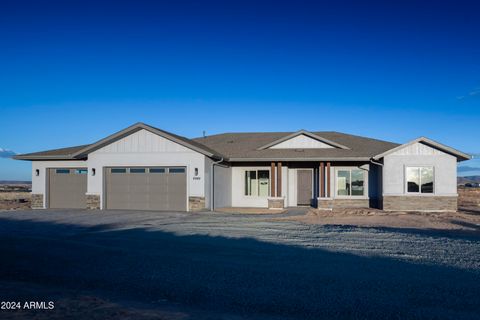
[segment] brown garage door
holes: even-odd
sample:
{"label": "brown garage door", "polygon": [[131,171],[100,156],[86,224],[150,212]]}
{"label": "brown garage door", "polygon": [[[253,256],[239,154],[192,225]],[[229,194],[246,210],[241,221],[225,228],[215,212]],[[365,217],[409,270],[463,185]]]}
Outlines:
{"label": "brown garage door", "polygon": [[186,197],[187,193],[186,182],[186,167],[115,167],[106,169],[106,209],[161,210],[186,211]]}
{"label": "brown garage door", "polygon": [[48,192],[48,206],[51,208],[86,208],[87,177],[88,168],[56,168],[52,169],[49,169]]}

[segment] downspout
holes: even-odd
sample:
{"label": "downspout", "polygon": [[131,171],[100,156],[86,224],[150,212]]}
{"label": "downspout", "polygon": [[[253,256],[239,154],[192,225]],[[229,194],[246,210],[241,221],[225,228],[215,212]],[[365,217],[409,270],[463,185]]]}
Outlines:
{"label": "downspout", "polygon": [[215,207],[214,206],[214,184],[214,176],[215,178],[214,170],[215,166],[223,162],[224,158],[222,157],[219,161],[215,162],[212,162],[211,167],[211,184],[210,188],[211,192],[211,200],[210,211],[214,211]]}
{"label": "downspout", "polygon": [[372,158],[370,160],[371,163],[379,166],[382,168],[381,173],[382,177],[381,186],[381,199],[378,200],[377,207],[381,209],[383,209],[383,190],[385,183],[384,178],[385,180],[384,175],[383,168],[384,164],[376,161]]}
{"label": "downspout", "polygon": [[377,162],[372,159],[374,158],[371,158],[370,161],[372,163],[379,166],[383,167],[385,165],[383,163]]}

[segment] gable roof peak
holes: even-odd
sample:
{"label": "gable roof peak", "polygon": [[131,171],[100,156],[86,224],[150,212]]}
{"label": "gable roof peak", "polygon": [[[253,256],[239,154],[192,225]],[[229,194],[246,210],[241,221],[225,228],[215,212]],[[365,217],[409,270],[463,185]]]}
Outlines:
{"label": "gable roof peak", "polygon": [[303,129],[300,130],[295,132],[287,135],[283,137],[258,148],[257,150],[263,150],[269,148],[278,144],[296,137],[300,135],[304,135],[315,140],[319,141],[334,147],[342,149],[350,149],[350,148],[330,140],[324,138],[318,135],[308,131],[307,131]]}
{"label": "gable roof peak", "polygon": [[415,139],[386,151],[373,157],[373,159],[378,160],[396,151],[417,143],[422,143],[429,146],[445,152],[454,156],[460,161],[469,160],[472,158],[470,155],[448,146],[440,143],[424,136],[422,136]]}

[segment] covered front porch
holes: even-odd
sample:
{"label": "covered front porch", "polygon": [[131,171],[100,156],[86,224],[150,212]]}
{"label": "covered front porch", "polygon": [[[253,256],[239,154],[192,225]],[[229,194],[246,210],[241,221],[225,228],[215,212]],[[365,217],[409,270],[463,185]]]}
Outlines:
{"label": "covered front porch", "polygon": [[[280,210],[287,207],[310,207],[330,209],[336,207],[374,207],[379,191],[377,186],[380,179],[378,168],[366,162],[312,161],[273,161],[260,163],[236,164],[232,165],[232,207],[260,207]],[[375,180],[375,184],[368,182]]]}

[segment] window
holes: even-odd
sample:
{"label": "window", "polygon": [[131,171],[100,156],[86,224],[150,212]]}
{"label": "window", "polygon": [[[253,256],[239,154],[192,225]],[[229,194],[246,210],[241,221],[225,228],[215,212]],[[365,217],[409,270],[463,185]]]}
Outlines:
{"label": "window", "polygon": [[75,172],[75,174],[87,174],[88,172],[88,170],[86,169],[76,169]]}
{"label": "window", "polygon": [[70,170],[68,169],[56,169],[56,173],[59,174],[69,174],[70,172]]}
{"label": "window", "polygon": [[146,169],[144,168],[130,168],[130,173],[145,173],[146,171]]}
{"label": "window", "polygon": [[434,172],[433,167],[406,167],[406,187],[407,193],[434,193]]}
{"label": "window", "polygon": [[126,168],[112,168],[111,171],[111,173],[126,173]]}
{"label": "window", "polygon": [[151,173],[165,173],[165,168],[150,168],[149,171]]}
{"label": "window", "polygon": [[270,182],[269,177],[270,173],[269,170],[254,170],[250,171],[245,171],[245,196],[252,196],[267,197],[269,194],[269,189]]}
{"label": "window", "polygon": [[185,173],[185,169],[183,168],[169,168],[169,173]]}
{"label": "window", "polygon": [[341,169],[337,170],[336,178],[337,194],[339,196],[364,196],[365,192],[365,171],[361,169],[351,168],[353,169]]}

